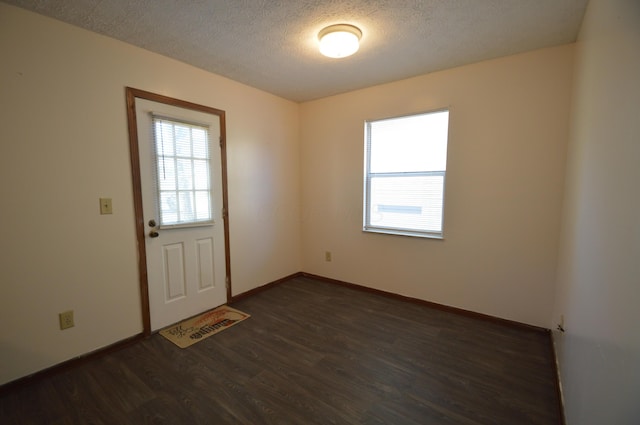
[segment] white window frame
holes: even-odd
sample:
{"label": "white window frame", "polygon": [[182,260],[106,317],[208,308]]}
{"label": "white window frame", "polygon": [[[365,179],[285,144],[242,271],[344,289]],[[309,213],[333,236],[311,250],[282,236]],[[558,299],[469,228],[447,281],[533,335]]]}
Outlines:
{"label": "white window frame", "polygon": [[[153,130],[154,177],[157,205],[157,214],[159,221],[158,228],[163,229],[182,228],[208,226],[212,226],[215,224],[214,217],[214,203],[212,191],[213,179],[211,170],[212,168],[212,142],[210,136],[210,132],[209,125],[159,114],[151,113]],[[175,152],[176,146],[173,147],[174,153],[170,155],[165,155],[158,147],[158,143],[164,144],[164,141],[159,141],[156,131],[156,122],[164,122],[191,128],[195,128],[203,130],[206,136],[207,152],[206,157],[195,157],[191,154],[185,155]],[[176,164],[174,168],[176,174],[178,169],[177,164],[177,160],[184,160],[193,162],[195,160],[207,162],[208,175],[208,189],[196,189],[194,185],[190,189],[178,188],[178,174],[174,175],[176,187],[171,190],[161,190],[161,178],[162,168],[159,164],[169,161]],[[193,196],[193,202],[197,202],[195,198],[197,192],[207,192],[209,214],[207,218],[201,219],[196,217],[189,219],[184,219],[180,217],[180,209],[177,210],[178,218],[176,222],[165,222],[161,205],[163,192],[175,192],[176,196],[176,202],[180,203],[180,193],[191,193]],[[175,139],[167,142],[170,143],[175,143]]]}
{"label": "white window frame", "polygon": [[[363,231],[368,232],[438,239],[444,239],[444,221],[445,199],[446,173],[446,165],[444,170],[428,170],[404,172],[402,171],[392,172],[371,172],[371,124],[376,122],[392,120],[444,112],[448,112],[447,127],[450,126],[450,108],[442,108],[436,110],[388,118],[365,121],[365,136],[364,181],[363,224]],[[397,226],[385,226],[375,225],[371,223],[371,184],[372,178],[381,177],[426,177],[429,176],[442,176],[442,187],[440,227],[440,231],[425,231],[412,228],[405,228]],[[447,138],[446,143],[448,149],[449,137],[449,128],[447,128]]]}

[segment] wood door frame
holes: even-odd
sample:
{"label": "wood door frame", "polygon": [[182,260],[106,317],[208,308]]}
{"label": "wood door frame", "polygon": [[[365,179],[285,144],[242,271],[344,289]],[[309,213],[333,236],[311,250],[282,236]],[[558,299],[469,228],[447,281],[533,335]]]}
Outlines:
{"label": "wood door frame", "polygon": [[220,120],[220,137],[222,186],[224,235],[226,291],[226,303],[231,299],[231,279],[228,208],[227,168],[226,153],[226,130],[225,111],[214,108],[177,99],[154,93],[129,87],[126,87],[126,100],[131,166],[134,202],[135,224],[138,252],[139,281],[143,324],[143,333],[146,337],[151,334],[148,279],[146,255],[146,239],[143,210],[141,177],[138,140],[137,120],[135,102],[137,98],[218,116]]}

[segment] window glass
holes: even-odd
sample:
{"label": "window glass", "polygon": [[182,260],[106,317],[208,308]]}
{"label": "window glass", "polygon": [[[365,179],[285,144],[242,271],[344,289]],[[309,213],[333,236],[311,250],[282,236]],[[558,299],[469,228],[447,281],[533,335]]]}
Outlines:
{"label": "window glass", "polygon": [[365,181],[364,230],[366,231],[441,238],[443,233],[444,188],[446,171],[449,110],[440,111],[396,118],[373,121],[366,121],[365,126]]}
{"label": "window glass", "polygon": [[154,116],[154,131],[156,163],[157,167],[156,172],[159,206],[160,226],[164,227],[209,224],[213,223],[212,216],[211,200],[210,145],[207,127]]}

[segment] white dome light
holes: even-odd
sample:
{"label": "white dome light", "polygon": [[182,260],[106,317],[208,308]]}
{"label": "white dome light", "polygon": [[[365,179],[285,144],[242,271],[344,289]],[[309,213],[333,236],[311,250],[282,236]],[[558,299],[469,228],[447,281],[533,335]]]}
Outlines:
{"label": "white dome light", "polygon": [[362,33],[357,27],[346,24],[339,24],[327,27],[320,31],[318,38],[320,42],[320,52],[327,57],[336,58],[341,58],[349,56],[358,51],[359,47],[359,43]]}

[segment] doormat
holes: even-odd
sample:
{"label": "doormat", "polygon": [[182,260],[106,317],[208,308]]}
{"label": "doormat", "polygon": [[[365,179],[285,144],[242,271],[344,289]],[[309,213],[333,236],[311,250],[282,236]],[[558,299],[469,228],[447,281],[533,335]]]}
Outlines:
{"label": "doormat", "polygon": [[239,311],[227,306],[222,306],[215,309],[173,325],[160,331],[161,335],[181,348],[185,348],[195,343],[224,330],[250,317],[250,315]]}

